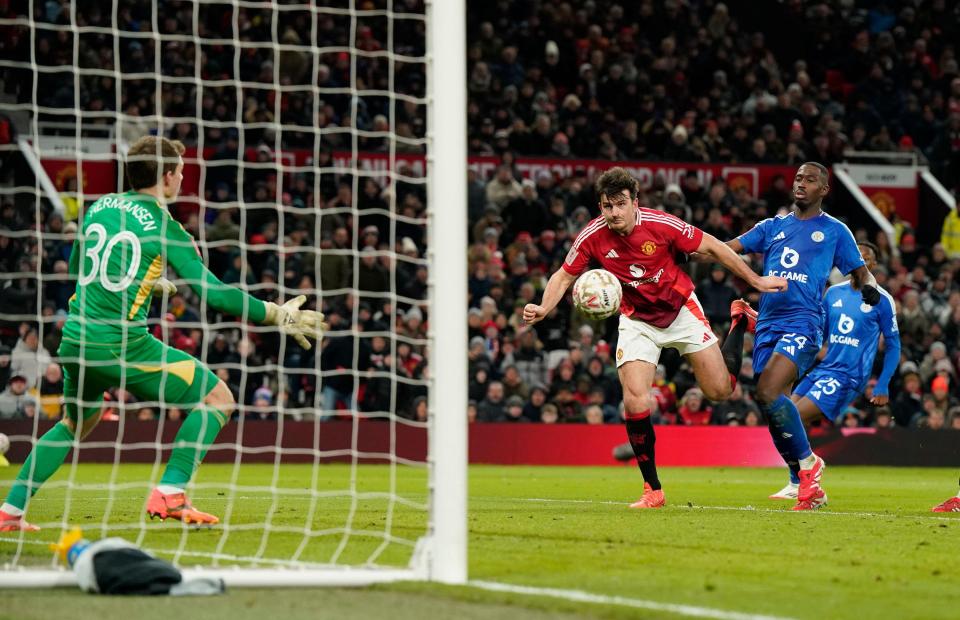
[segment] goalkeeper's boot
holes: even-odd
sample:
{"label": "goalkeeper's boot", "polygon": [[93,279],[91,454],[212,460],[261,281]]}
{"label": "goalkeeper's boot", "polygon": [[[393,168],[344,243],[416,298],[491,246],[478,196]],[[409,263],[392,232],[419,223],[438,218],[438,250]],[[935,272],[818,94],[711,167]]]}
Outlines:
{"label": "goalkeeper's boot", "polygon": [[790,482],[784,488],[777,492],[768,496],[768,499],[783,500],[796,500],[798,496],[798,492],[799,484],[797,484]]}
{"label": "goalkeeper's boot", "polygon": [[815,510],[827,504],[827,496],[820,484],[825,465],[824,461],[817,455],[816,460],[812,468],[799,471],[800,483],[798,489],[797,503],[792,509],[796,511]]}
{"label": "goalkeeper's boot", "polygon": [[737,299],[732,302],[730,307],[731,321],[731,325],[735,324],[740,317],[745,317],[747,321],[747,331],[754,333],[756,329],[756,324],[758,315],[757,311],[750,306],[749,302],[743,299]]}
{"label": "goalkeeper's boot", "polygon": [[942,503],[932,508],[932,512],[944,513],[947,512],[960,512],[960,497],[955,496],[948,499]]}
{"label": "goalkeeper's boot", "polygon": [[162,520],[169,518],[181,521],[186,524],[207,525],[215,525],[219,523],[219,518],[195,509],[190,503],[185,493],[163,494],[158,489],[154,489],[149,497],[146,508],[148,515],[152,518],[158,517]]}
{"label": "goalkeeper's boot", "polygon": [[640,499],[630,505],[630,508],[642,509],[657,508],[662,508],[665,504],[665,497],[662,489],[657,490],[653,490],[648,483],[644,483],[644,492]]}
{"label": "goalkeeper's boot", "polygon": [[37,526],[26,522],[22,515],[16,516],[0,510],[0,532],[24,531],[31,532],[39,531],[41,529]]}

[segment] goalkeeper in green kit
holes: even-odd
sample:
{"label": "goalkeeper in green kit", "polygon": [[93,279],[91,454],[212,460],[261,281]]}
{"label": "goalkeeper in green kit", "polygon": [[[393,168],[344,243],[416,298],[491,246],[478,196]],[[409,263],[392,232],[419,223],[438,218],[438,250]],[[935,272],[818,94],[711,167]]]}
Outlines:
{"label": "goalkeeper in green kit", "polygon": [[23,518],[27,501],[61,466],[75,440],[83,439],[99,421],[103,391],[119,385],[144,401],[153,401],[190,411],[178,432],[163,476],[148,498],[146,512],[152,517],[171,518],[194,524],[216,525],[220,519],[193,508],[184,490],[222,427],[227,424],[236,404],[228,387],[197,359],[154,338],[147,330],[146,319],[153,294],[173,294],[177,288],[162,275],[169,264],[212,308],[258,323],[275,326],[309,350],[309,338],[321,338],[326,327],[321,313],[299,309],[306,297],[300,296],[282,305],[264,302],[221,282],[203,263],[192,236],[173,218],[164,205],[177,199],[182,180],[184,146],[177,141],[147,135],[131,146],[127,155],[126,170],[131,192],[104,195],[87,209],[71,254],[69,272],[78,279],[59,351],[64,373],[65,417],[40,438],[18,474],[4,504],[0,508],[0,531],[38,530]]}

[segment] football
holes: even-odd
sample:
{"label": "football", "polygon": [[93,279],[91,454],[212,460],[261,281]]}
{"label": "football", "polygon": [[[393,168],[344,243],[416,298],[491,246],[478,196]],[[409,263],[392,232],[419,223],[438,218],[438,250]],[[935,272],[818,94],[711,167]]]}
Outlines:
{"label": "football", "polygon": [[0,456],[1,456],[7,453],[10,447],[10,441],[8,436],[4,433],[0,433]]}
{"label": "football", "polygon": [[622,287],[618,279],[611,273],[602,269],[595,269],[583,273],[576,281],[573,287],[573,298],[575,306],[580,313],[592,319],[600,320],[608,318],[614,315],[619,311],[622,297]]}

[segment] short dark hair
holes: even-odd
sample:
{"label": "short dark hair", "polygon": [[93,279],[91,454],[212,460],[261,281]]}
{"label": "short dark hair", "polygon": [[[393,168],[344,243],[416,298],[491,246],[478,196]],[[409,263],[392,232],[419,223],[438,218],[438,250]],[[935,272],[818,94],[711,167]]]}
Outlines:
{"label": "short dark hair", "polygon": [[143,136],[134,143],[127,152],[125,167],[127,178],[131,188],[135,190],[143,189],[157,185],[166,173],[175,171],[181,157],[185,150],[184,144],[178,140],[171,140],[164,137],[150,136]]}
{"label": "short dark hair", "polygon": [[820,175],[822,180],[824,184],[828,184],[830,179],[829,169],[821,163],[812,161],[802,163],[800,167],[807,166],[815,167],[820,171]]}
{"label": "short dark hair", "polygon": [[619,194],[625,189],[629,191],[631,200],[637,197],[638,184],[635,178],[631,175],[622,167],[613,167],[602,174],[597,179],[595,183],[595,188],[598,198],[602,196],[611,196]]}
{"label": "short dark hair", "polygon": [[869,248],[873,253],[875,258],[879,259],[880,255],[878,247],[874,243],[867,241],[858,241],[857,244],[859,246],[863,246]]}

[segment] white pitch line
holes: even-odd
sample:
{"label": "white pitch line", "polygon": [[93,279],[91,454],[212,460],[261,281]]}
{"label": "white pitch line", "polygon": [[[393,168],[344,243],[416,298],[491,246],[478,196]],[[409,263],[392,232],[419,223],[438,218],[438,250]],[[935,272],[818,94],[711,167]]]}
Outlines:
{"label": "white pitch line", "polygon": [[469,581],[467,585],[489,591],[557,598],[570,601],[621,606],[660,612],[666,612],[685,616],[721,620],[793,620],[788,617],[746,613],[691,605],[666,603],[648,600],[598,594],[577,590],[570,590],[524,586],[504,583],[483,581]]}
{"label": "white pitch line", "polygon": [[[813,512],[823,515],[848,516],[897,519],[918,519],[944,521],[960,523],[960,517],[945,517],[920,515],[843,511],[836,511],[828,509],[822,509],[815,511],[805,511],[801,513],[786,509],[760,508],[749,506],[738,507],[734,506],[684,505],[668,505],[668,508],[675,508],[687,510],[701,509],[706,510],[755,512],[789,514],[809,514]],[[528,502],[559,503],[586,504],[619,505],[628,506],[627,501],[595,500],[586,500],[551,498],[511,498],[515,501]]]}

